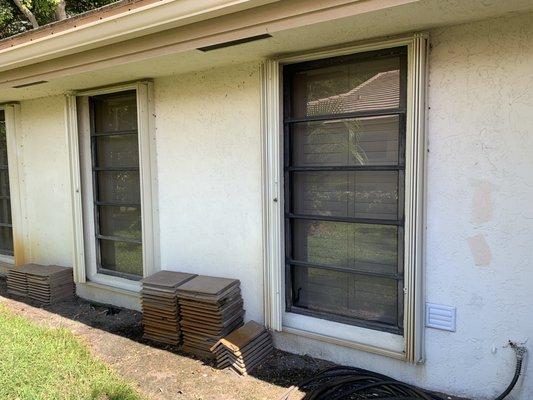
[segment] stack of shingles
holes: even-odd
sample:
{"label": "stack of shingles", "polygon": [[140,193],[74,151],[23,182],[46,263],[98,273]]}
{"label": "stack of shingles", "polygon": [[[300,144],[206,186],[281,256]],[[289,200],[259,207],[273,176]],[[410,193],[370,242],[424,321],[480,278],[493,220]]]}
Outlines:
{"label": "stack of shingles", "polygon": [[202,358],[215,358],[210,349],[222,338],[241,326],[243,322],[244,315],[243,302],[240,289],[240,284],[238,280],[205,276],[199,276],[178,287],[178,298],[181,310],[181,323],[184,340],[183,351],[187,352]]}
{"label": "stack of shingles", "polygon": [[254,321],[249,321],[243,326],[219,341],[211,350],[215,353],[217,365],[220,368],[230,367],[234,370],[243,375],[247,375],[251,370],[262,362],[273,351],[273,347],[271,335],[265,327]]}
{"label": "stack of shingles", "polygon": [[28,286],[28,297],[48,305],[71,298],[74,294],[75,288],[73,278],[72,268],[53,265],[44,266],[33,264],[27,264],[24,269],[27,278]]}
{"label": "stack of shingles", "polygon": [[9,269],[7,275],[7,292],[14,295],[26,297],[28,294],[28,284],[25,269],[28,266],[26,265],[19,267],[14,267]]}
{"label": "stack of shingles", "polygon": [[177,298],[177,288],[184,283],[195,277],[197,275],[171,271],[160,271],[142,280],[141,302],[142,304],[142,322],[144,326],[144,338],[158,342],[174,345],[178,345],[181,341],[181,332],[179,322],[180,317]]}

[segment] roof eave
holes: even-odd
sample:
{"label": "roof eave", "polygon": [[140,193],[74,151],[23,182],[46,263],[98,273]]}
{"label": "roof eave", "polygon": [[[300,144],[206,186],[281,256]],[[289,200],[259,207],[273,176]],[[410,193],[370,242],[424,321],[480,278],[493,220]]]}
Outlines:
{"label": "roof eave", "polygon": [[124,12],[106,17],[93,14],[90,22],[74,25],[68,29],[56,31],[51,30],[49,34],[36,38],[30,34],[21,36],[14,45],[0,50],[0,71],[11,69],[65,55],[71,54],[108,44],[114,43],[171,28],[181,26],[279,1],[280,0],[202,0],[160,0],[140,7],[133,8]]}

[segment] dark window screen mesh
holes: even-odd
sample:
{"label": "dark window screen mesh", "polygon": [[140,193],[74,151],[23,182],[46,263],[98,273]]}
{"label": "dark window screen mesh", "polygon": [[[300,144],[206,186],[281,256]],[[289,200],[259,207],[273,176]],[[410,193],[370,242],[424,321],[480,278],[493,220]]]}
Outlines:
{"label": "dark window screen mesh", "polygon": [[405,151],[405,99],[406,63],[405,48],[289,65],[284,68],[285,181],[286,249],[286,290],[288,311],[399,333],[403,324],[403,266]]}
{"label": "dark window screen mesh", "polygon": [[135,91],[92,97],[90,102],[92,125],[91,144],[92,150],[96,235],[98,267],[99,272],[138,280],[143,274],[142,251],[141,206],[136,95]]}
{"label": "dark window screen mesh", "polygon": [[13,236],[11,210],[8,163],[8,159],[5,114],[3,110],[0,110],[0,254],[12,256],[13,254]]}

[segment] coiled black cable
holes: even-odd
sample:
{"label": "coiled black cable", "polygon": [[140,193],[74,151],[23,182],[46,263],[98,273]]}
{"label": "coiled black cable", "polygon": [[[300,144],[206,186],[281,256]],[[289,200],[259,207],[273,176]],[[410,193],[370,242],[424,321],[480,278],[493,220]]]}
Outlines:
{"label": "coiled black cable", "polygon": [[[291,387],[279,400],[289,400],[291,393],[299,388],[307,392],[303,400],[357,400],[368,399],[391,400],[444,400],[441,396],[423,390],[381,374],[359,368],[336,366],[322,371],[313,377],[303,382],[297,387]],[[517,359],[514,377],[512,381],[506,389],[496,400],[504,400],[512,390],[520,377],[524,355],[527,351],[525,347],[509,342],[515,352]]]}

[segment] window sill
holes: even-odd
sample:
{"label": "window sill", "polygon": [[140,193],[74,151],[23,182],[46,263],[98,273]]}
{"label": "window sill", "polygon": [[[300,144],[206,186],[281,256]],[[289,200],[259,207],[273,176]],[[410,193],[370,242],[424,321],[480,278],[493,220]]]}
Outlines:
{"label": "window sill", "polygon": [[[399,335],[336,322],[293,313],[285,312],[283,316],[283,327],[281,331],[301,336],[345,347],[353,348],[398,359],[405,360],[405,341],[403,336]],[[335,336],[331,336],[333,332]]]}

